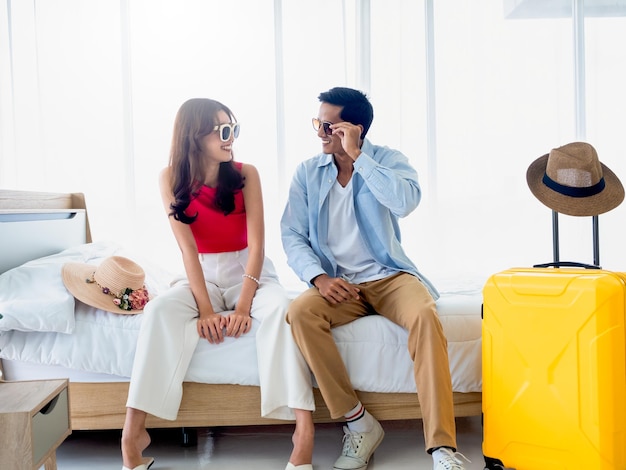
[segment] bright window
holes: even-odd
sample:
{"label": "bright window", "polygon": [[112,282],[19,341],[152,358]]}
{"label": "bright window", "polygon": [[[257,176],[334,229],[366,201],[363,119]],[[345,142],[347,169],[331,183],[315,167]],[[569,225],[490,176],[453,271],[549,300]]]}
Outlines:
{"label": "bright window", "polygon": [[[565,1],[565,11],[541,11],[543,2],[488,0],[318,0],[314,3],[284,0],[123,0],[55,0],[20,2],[6,0],[0,4],[0,186],[4,188],[86,193],[94,239],[113,239],[178,270],[180,257],[161,204],[157,185],[158,173],[167,163],[175,110],[188,98],[202,96],[218,99],[233,109],[243,128],[235,149],[236,158],[256,165],[262,176],[266,209],[267,249],[286,286],[302,288],[284,262],[278,226],[291,176],[297,164],[321,150],[309,120],[318,113],[318,93],[334,86],[352,86],[367,91],[375,107],[375,119],[369,137],[374,143],[402,149],[418,170],[424,193],[422,205],[402,222],[404,245],[421,270],[443,288],[464,278],[480,284],[493,271],[552,260],[551,211],[533,198],[524,180],[527,166],[550,149],[583,138],[595,146],[602,161],[619,176],[626,177],[624,118],[626,103],[626,21],[620,7],[599,13],[588,0],[590,14],[583,20],[583,50],[576,49],[575,23]],[[601,261],[605,268],[621,270],[626,266],[622,223],[624,206],[600,217]],[[591,220],[562,216],[562,259],[591,262]],[[582,74],[584,79],[583,108],[575,87]],[[578,135],[582,121],[586,135]]]}

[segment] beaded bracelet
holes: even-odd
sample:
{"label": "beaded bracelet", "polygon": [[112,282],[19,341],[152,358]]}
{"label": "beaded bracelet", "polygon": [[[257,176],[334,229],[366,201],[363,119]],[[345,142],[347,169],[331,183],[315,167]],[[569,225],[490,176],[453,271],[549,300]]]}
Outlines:
{"label": "beaded bracelet", "polygon": [[246,278],[246,277],[254,281],[258,285],[260,285],[260,280],[255,277],[246,273],[242,275],[242,278]]}

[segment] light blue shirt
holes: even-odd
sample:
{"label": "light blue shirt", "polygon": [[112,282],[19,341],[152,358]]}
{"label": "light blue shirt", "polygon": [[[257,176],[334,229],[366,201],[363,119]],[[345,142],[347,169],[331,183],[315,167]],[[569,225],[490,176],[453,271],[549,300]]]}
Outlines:
{"label": "light blue shirt", "polygon": [[[438,290],[418,271],[401,246],[401,236],[398,219],[411,213],[420,202],[421,192],[416,171],[409,163],[408,159],[399,151],[371,144],[366,138],[361,148],[361,154],[354,163],[352,179],[354,203],[357,224],[372,258],[387,270],[389,276],[398,272],[406,272],[419,278],[428,289],[435,300],[439,298]],[[310,285],[310,281],[318,275],[325,273],[332,277],[337,277],[337,263],[328,245],[328,231],[333,227],[329,218],[328,195],[339,173],[331,155],[322,153],[298,165],[290,186],[288,201],[281,219],[282,241],[289,265],[300,279]]]}

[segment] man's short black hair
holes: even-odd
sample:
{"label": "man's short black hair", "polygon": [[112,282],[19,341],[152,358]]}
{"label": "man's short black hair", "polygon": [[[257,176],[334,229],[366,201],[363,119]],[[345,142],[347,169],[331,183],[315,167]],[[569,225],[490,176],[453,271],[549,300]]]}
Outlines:
{"label": "man's short black hair", "polygon": [[325,92],[322,92],[318,97],[319,101],[342,107],[340,114],[341,119],[356,125],[362,125],[363,129],[361,136],[361,140],[365,137],[370,127],[373,120],[373,108],[365,93],[355,89],[344,87],[335,87]]}

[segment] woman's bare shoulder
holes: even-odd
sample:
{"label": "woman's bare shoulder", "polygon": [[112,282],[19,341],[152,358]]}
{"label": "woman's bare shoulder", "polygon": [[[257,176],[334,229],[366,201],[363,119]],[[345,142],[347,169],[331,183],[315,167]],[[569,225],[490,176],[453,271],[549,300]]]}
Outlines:
{"label": "woman's bare shoulder", "polygon": [[242,165],[241,172],[244,177],[258,177],[259,174],[257,169],[254,165],[247,163],[242,163]]}

